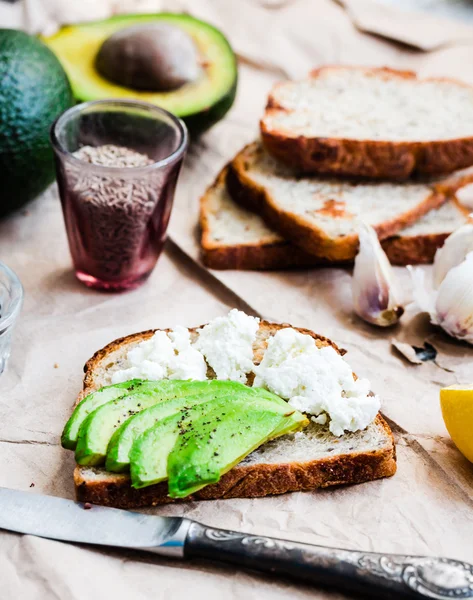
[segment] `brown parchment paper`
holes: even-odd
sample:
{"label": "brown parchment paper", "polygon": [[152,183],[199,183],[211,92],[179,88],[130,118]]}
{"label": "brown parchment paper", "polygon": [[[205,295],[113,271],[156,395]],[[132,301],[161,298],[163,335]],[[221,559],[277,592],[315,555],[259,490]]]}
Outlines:
{"label": "brown parchment paper", "polygon": [[461,17],[462,13],[455,13],[455,3],[444,0],[443,4],[446,6],[450,3],[449,17],[439,16],[441,2],[437,2],[437,11],[434,5],[430,11],[427,6],[421,12],[414,1],[409,10],[399,10],[395,2],[387,4],[379,0],[338,0],[346,9],[356,27],[362,31],[385,37],[425,51],[432,50],[447,45],[471,40],[473,36],[473,23],[464,23]]}
{"label": "brown parchment paper", "polygon": [[[72,498],[73,456],[59,447],[59,436],[81,384],[82,365],[93,352],[114,338],[146,328],[201,324],[235,306],[265,317],[312,328],[332,338],[349,351],[347,358],[356,372],[371,379],[372,387],[383,399],[383,410],[391,422],[397,440],[398,472],[393,478],[351,487],[259,499],[190,503],[153,509],[153,514],[183,514],[208,524],[332,546],[391,552],[435,554],[473,561],[473,466],[456,451],[443,426],[438,403],[439,387],[453,383],[471,383],[472,349],[453,343],[433,330],[425,318],[410,310],[398,329],[379,332],[355,319],[350,310],[350,271],[335,269],[272,273],[208,272],[200,265],[197,232],[198,197],[223,164],[245,143],[254,139],[268,90],[276,79],[303,76],[310,68],[324,63],[381,64],[418,69],[425,74],[458,76],[473,83],[473,43],[422,54],[358,32],[342,7],[329,0],[297,0],[274,4],[247,0],[182,0],[163,7],[186,10],[223,28],[240,56],[240,84],[237,102],[227,118],[191,147],[180,182],[170,230],[171,240],[148,284],[125,295],[104,295],[85,289],[73,278],[57,193],[54,187],[24,210],[0,223],[0,257],[20,275],[26,290],[25,304],[16,332],[9,369],[0,379],[0,485]],[[202,563],[179,563],[122,551],[105,551],[0,532],[0,599],[183,599],[341,599],[346,597],[292,583]],[[416,367],[409,364],[390,347],[391,337],[417,343],[429,338],[441,352],[443,368],[431,363]],[[396,269],[409,297],[407,273]]]}

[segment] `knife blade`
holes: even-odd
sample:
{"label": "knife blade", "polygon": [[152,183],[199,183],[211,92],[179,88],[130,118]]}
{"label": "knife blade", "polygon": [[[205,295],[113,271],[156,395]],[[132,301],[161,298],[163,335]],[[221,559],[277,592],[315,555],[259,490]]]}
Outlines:
{"label": "knife blade", "polygon": [[453,559],[355,551],[313,545],[209,527],[184,518],[155,516],[93,505],[86,505],[69,500],[8,489],[0,487],[0,529],[52,539],[80,543],[136,549],[167,556],[216,560],[246,568],[294,578],[379,600],[433,598],[439,600],[473,598],[473,565]]}
{"label": "knife blade", "polygon": [[18,491],[0,487],[0,528],[20,533],[58,540],[80,543],[155,551],[161,550],[164,555],[182,556],[183,539],[187,531],[188,527],[182,518],[152,516],[94,505],[87,505],[60,498]]}

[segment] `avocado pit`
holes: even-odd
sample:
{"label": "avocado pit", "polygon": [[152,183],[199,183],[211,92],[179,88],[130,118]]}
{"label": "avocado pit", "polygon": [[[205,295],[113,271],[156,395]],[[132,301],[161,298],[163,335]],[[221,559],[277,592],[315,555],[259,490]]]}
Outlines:
{"label": "avocado pit", "polygon": [[179,27],[163,23],[150,24],[128,27],[116,32],[104,41],[96,56],[95,66],[100,75],[112,82],[135,90],[160,92],[176,90],[186,84],[194,82],[200,76],[201,68],[198,51],[191,37]]}

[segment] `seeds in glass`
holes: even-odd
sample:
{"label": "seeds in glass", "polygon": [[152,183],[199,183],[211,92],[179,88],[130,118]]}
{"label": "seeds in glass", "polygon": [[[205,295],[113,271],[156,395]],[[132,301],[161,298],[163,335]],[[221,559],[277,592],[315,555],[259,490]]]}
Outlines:
{"label": "seeds in glass", "polygon": [[[133,102],[120,102],[119,113],[105,110],[105,114],[85,112],[81,119],[72,120],[74,127],[63,127],[63,132],[52,134],[53,142],[68,144],[73,151],[56,151],[57,177],[70,249],[77,278],[88,286],[104,290],[117,291],[135,288],[150,275],[162,250],[170,217],[175,188],[187,140],[184,128],[172,128],[173,121],[156,122],[149,116],[134,112],[128,117],[120,113],[123,104],[129,105]],[[164,114],[168,119],[168,113],[152,107]],[[98,102],[85,105],[99,105],[104,102]]]}

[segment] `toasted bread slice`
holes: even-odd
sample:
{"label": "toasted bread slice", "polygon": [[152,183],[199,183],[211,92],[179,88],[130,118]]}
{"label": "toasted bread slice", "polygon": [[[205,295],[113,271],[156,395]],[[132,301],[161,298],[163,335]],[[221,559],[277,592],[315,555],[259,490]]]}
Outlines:
{"label": "toasted bread slice", "polygon": [[[200,214],[202,259],[206,266],[213,269],[265,270],[272,269],[284,269],[289,267],[326,266],[340,264],[318,258],[305,252],[292,243],[286,240],[267,225],[261,217],[236,203],[226,188],[226,177],[228,170],[226,166],[202,197]],[[391,263],[396,265],[427,264],[432,262],[437,249],[442,246],[447,236],[466,221],[468,211],[453,198],[439,208],[431,210],[414,224],[400,231],[397,235],[383,240],[382,245]]]}
{"label": "toasted bread slice", "polygon": [[[219,483],[205,487],[187,500],[245,497],[249,498],[341,484],[359,483],[393,475],[396,470],[396,462],[394,440],[389,427],[379,414],[364,431],[346,434],[340,438],[331,434],[327,427],[313,423],[305,430],[297,434],[284,436],[263,445],[221,478]],[[173,502],[167,495],[167,482],[137,490],[131,487],[129,477],[125,475],[110,473],[98,468],[76,466],[74,477],[77,496],[79,501],[124,508],[134,508]],[[155,331],[147,331],[116,340],[95,354],[85,365],[84,389],[79,397],[78,402],[89,393],[111,382],[111,374],[122,367],[128,351],[135,345],[153,335]],[[267,340],[281,328],[291,327],[287,324],[279,325],[262,321],[254,347],[254,358],[256,365],[262,360],[267,344]],[[330,345],[340,353],[345,353],[331,341],[308,330],[299,329],[302,333],[311,335],[318,347]],[[249,374],[248,383],[252,383],[253,375]],[[192,329],[192,334],[196,335],[197,329]]]}
{"label": "toasted bread slice", "polygon": [[447,237],[466,222],[468,218],[468,210],[462,206],[456,199],[453,198],[438,208],[430,211],[414,224],[402,230],[396,235],[382,241],[382,246],[392,264],[402,266],[420,264],[429,264],[433,262],[437,249],[441,247]]}
{"label": "toasted bread slice", "polygon": [[444,79],[419,79],[415,73],[384,68],[372,68],[335,66],[316,69],[307,80],[278,83],[270,93],[266,110],[261,123],[262,139],[268,151],[283,162],[305,173],[319,173],[380,178],[404,179],[415,172],[432,175],[444,174],[473,165],[473,87],[454,80]]}
{"label": "toasted bread slice", "polygon": [[260,216],[236,203],[229,194],[226,185],[227,167],[220,173],[201,199],[200,215],[202,259],[208,268],[219,269],[263,270],[302,266],[319,266],[325,262],[305,252],[286,240],[279,234],[269,227]]}
{"label": "toasted bread slice", "polygon": [[388,238],[419,219],[430,210],[443,204],[448,199],[448,192],[436,186],[434,182],[399,183],[372,182],[314,177],[298,177],[291,168],[284,166],[266,152],[260,143],[256,142],[245,147],[232,161],[227,178],[227,184],[233,199],[262,216],[267,224],[309,254],[334,261],[349,261],[354,259],[358,249],[357,220],[361,219],[374,227],[380,239]]}

